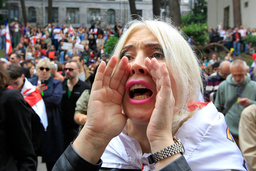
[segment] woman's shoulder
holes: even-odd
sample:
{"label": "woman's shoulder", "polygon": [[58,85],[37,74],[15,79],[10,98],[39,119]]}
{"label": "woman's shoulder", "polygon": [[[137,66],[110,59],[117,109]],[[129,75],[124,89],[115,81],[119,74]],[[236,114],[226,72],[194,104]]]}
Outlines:
{"label": "woman's shoulder", "polygon": [[34,77],[28,79],[28,81],[32,83],[33,85],[36,84],[37,80],[38,80],[38,76],[34,76]]}

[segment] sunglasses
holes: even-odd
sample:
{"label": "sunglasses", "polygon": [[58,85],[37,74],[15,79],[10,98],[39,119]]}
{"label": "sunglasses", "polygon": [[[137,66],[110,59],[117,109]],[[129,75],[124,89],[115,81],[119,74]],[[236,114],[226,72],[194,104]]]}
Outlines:
{"label": "sunglasses", "polygon": [[49,71],[51,69],[49,68],[40,67],[39,69],[42,71],[44,70]]}
{"label": "sunglasses", "polygon": [[64,68],[65,71],[69,70],[71,72],[75,69],[71,68]]}

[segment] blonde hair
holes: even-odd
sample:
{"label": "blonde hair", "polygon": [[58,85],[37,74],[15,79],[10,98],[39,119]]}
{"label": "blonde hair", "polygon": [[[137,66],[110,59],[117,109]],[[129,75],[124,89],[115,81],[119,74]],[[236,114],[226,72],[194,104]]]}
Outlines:
{"label": "blonde hair", "polygon": [[[173,82],[172,84],[175,88],[176,92],[173,92],[175,100],[175,106],[182,108],[186,108],[187,105],[195,100],[199,96],[200,90],[203,91],[199,63],[197,57],[188,43],[181,35],[176,29],[164,22],[156,20],[144,20],[140,21],[136,20],[129,23],[128,22],[129,28],[121,37],[113,53],[113,55],[121,56],[120,55],[123,47],[132,34],[138,30],[145,29],[149,29],[155,36],[158,39],[159,43],[162,47],[165,56],[165,60],[167,67],[173,78]],[[174,89],[174,87],[171,88]]]}
{"label": "blonde hair", "polygon": [[46,64],[50,69],[52,69],[52,65],[49,59],[45,57],[45,58],[40,59],[37,64],[36,67],[36,69],[38,69],[44,65]]}
{"label": "blonde hair", "polygon": [[201,77],[201,69],[197,58],[194,52],[188,43],[175,28],[167,23],[161,21],[155,20],[142,20],[140,21],[136,20],[127,24],[129,28],[121,37],[112,55],[116,55],[120,57],[121,52],[123,47],[133,33],[139,30],[144,29],[148,29],[152,32],[159,42],[162,47],[164,54],[165,58],[165,62],[172,78],[172,85],[173,93],[175,100],[175,106],[181,109],[175,113],[173,120],[173,124],[172,133],[175,134],[182,124],[190,118],[198,109],[194,110],[192,112],[188,110],[188,105],[197,99],[199,96],[200,90],[203,94],[203,87]]}

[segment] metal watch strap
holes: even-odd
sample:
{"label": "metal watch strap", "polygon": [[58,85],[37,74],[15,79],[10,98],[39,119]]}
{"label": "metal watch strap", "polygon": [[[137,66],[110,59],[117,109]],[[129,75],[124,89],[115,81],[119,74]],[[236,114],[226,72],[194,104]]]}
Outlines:
{"label": "metal watch strap", "polygon": [[158,161],[174,155],[179,153],[183,154],[185,151],[184,147],[182,143],[179,139],[174,138],[174,141],[175,143],[169,146],[158,152],[151,154],[148,158],[149,163],[152,164],[157,162]]}

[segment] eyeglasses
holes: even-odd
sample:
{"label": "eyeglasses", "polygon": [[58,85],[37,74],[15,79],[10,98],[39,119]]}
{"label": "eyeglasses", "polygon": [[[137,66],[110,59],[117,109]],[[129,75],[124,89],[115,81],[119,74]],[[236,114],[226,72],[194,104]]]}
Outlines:
{"label": "eyeglasses", "polygon": [[75,69],[71,68],[64,68],[65,71],[69,70],[71,72]]}
{"label": "eyeglasses", "polygon": [[49,71],[51,69],[49,68],[40,67],[39,69],[42,71],[44,70]]}

